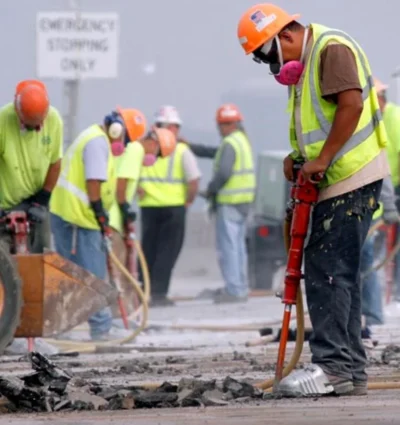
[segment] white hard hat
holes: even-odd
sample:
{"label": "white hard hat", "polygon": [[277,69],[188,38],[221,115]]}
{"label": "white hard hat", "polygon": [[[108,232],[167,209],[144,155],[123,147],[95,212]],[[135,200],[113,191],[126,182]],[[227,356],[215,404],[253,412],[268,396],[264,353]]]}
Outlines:
{"label": "white hard hat", "polygon": [[175,124],[181,126],[182,122],[179,114],[176,108],[172,106],[168,105],[164,106],[162,106],[155,114],[155,123],[164,124]]}

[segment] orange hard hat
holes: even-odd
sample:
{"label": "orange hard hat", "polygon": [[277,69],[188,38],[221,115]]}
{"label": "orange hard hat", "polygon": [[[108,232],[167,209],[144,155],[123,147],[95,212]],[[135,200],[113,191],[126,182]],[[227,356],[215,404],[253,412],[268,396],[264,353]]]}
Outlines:
{"label": "orange hard hat", "polygon": [[47,91],[45,85],[41,82],[37,80],[26,80],[21,82],[16,86],[15,95],[15,100],[14,100],[16,111],[22,123],[32,127],[40,127],[43,123],[47,115],[49,107],[49,101]]}
{"label": "orange hard hat", "polygon": [[129,140],[132,142],[142,138],[146,131],[147,123],[145,116],[142,112],[136,109],[126,109],[117,107],[117,112],[121,117],[124,123]]}
{"label": "orange hard hat", "polygon": [[379,80],[376,78],[373,79],[373,80],[375,88],[376,88],[377,94],[381,94],[381,93],[386,91],[389,87],[389,86],[383,83]]}
{"label": "orange hard hat", "polygon": [[146,138],[152,139],[159,143],[160,151],[160,157],[167,157],[171,155],[175,149],[177,142],[176,137],[174,133],[168,129],[164,128],[158,128],[153,126],[150,131]]}
{"label": "orange hard hat", "polygon": [[273,38],[282,31],[282,29],[290,23],[298,19],[301,15],[290,15],[282,9],[272,4],[265,3],[261,4],[258,4],[250,8],[244,13],[240,19],[237,30],[238,39],[244,50],[247,55],[252,53],[261,46],[270,41],[272,42]]}
{"label": "orange hard hat", "polygon": [[238,122],[243,120],[243,117],[237,106],[233,104],[225,104],[221,106],[217,109],[216,116],[216,120],[218,124],[225,123],[231,123]]}

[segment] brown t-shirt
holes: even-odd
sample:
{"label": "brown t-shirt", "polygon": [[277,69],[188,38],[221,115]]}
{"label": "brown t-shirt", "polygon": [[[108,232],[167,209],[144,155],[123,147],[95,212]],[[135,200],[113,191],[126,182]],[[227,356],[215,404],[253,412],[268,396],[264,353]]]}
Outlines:
{"label": "brown t-shirt", "polygon": [[[323,98],[330,102],[337,103],[337,95],[343,91],[356,89],[362,91],[355,57],[351,49],[344,45],[333,41],[328,44],[321,53],[320,58],[320,88]],[[372,161],[359,171],[350,177],[340,182],[321,190],[319,198],[319,202],[348,192],[356,189],[385,177],[389,174],[389,167],[386,155],[386,151],[382,149],[382,152]],[[300,120],[300,102],[299,95],[301,91],[302,79],[296,89],[297,93],[295,119]],[[301,134],[299,123],[297,121],[296,128],[297,138],[300,144]],[[312,38],[308,41],[306,56],[309,55],[312,44]]]}

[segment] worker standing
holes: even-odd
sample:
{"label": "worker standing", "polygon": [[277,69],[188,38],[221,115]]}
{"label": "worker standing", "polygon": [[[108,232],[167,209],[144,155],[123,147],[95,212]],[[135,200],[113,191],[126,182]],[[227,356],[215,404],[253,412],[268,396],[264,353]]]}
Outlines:
{"label": "worker standing", "polygon": [[[162,158],[170,155],[174,150],[176,146],[176,138],[174,134],[167,129],[154,128],[143,138],[146,127],[146,121],[144,116],[141,112],[136,111],[136,121],[142,123],[136,127],[135,141],[128,143],[124,153],[120,156],[116,158],[116,174],[117,178],[116,193],[116,198],[110,210],[110,226],[113,232],[113,249],[119,259],[123,264],[126,262],[127,250],[124,241],[129,237],[130,227],[136,220],[136,212],[132,205],[137,189],[143,165],[144,167],[154,165],[158,157]],[[125,276],[119,273],[121,282],[124,292],[128,296],[124,297],[127,304],[132,297],[129,296],[133,289],[127,280]]]}
{"label": "worker standing", "polygon": [[386,153],[387,137],[367,56],[357,42],[345,32],[314,23],[305,27],[298,22],[299,15],[290,15],[274,4],[258,4],[248,9],[240,19],[238,26],[239,41],[246,54],[251,54],[257,63],[267,63],[278,84],[290,86],[289,111],[291,119],[289,136],[293,151],[283,162],[285,178],[293,182],[293,167],[296,161],[306,161],[301,170],[303,178],[315,183],[312,176],[323,173],[324,177],[320,184],[319,200],[313,210],[311,233],[305,251],[305,281],[308,309],[313,329],[310,344],[313,365],[303,370],[294,378],[291,374],[282,380],[280,388],[287,394],[308,394],[307,388],[317,388],[315,379],[324,380],[324,387],[328,393],[363,395],[367,394],[366,356],[361,337],[361,307],[360,262],[361,251],[374,213],[377,208],[383,180],[390,172]]}
{"label": "worker standing", "polygon": [[[374,83],[377,91],[380,108],[383,115],[383,119],[388,137],[388,142],[387,151],[391,174],[392,181],[397,199],[397,207],[400,212],[400,204],[399,200],[400,194],[400,106],[388,101],[387,98],[387,91],[389,87],[381,82],[381,81],[375,78]],[[398,304],[400,301],[400,252],[398,252],[395,257],[395,265],[394,282],[396,282],[396,288],[395,299]],[[396,237],[397,241],[400,241],[400,224],[396,224]]]}
{"label": "worker standing", "polygon": [[[380,325],[384,324],[384,320],[382,296],[382,291],[377,271],[373,270],[374,264],[374,247],[375,235],[371,234],[366,240],[362,248],[360,269],[361,275],[367,273],[362,282],[362,313],[366,319],[366,326],[370,334],[370,326],[375,325]],[[390,176],[387,176],[383,181],[380,199],[379,200],[379,209],[374,213],[372,223],[376,223],[379,219],[383,219],[384,223],[388,225],[399,223],[399,214],[396,207],[394,190]]]}
{"label": "worker standing", "polygon": [[206,190],[206,197],[214,207],[216,215],[216,240],[219,265],[225,284],[224,288],[216,290],[213,297],[215,303],[243,302],[247,301],[248,293],[246,236],[246,224],[248,215],[255,196],[255,178],[253,154],[251,146],[243,127],[243,117],[237,106],[230,104],[224,104],[216,111],[216,122],[223,141],[215,155],[213,177]]}
{"label": "worker standing", "polygon": [[[106,116],[101,125],[95,124],[83,131],[67,149],[62,165],[60,177],[54,190],[50,201],[51,223],[57,252],[93,274],[104,281],[107,275],[106,256],[103,239],[111,234],[109,223],[108,213],[115,199],[116,175],[114,157],[122,154],[127,143],[136,138],[137,132],[136,127],[142,128],[142,123],[135,122],[138,115],[130,110],[117,108],[117,110]],[[111,308],[107,307],[92,315],[89,319],[90,333],[92,340],[103,340],[109,338],[112,324]]]}
{"label": "worker standing", "polygon": [[[42,82],[35,80],[26,80],[19,83],[16,87],[14,101],[2,107],[0,111],[0,210],[13,210],[32,211],[32,206],[41,212],[33,226],[29,241],[29,250],[34,253],[41,253],[45,247],[50,248],[50,231],[47,211],[51,194],[60,174],[63,145],[63,123],[59,112],[50,104],[46,87]],[[5,233],[5,229],[0,229],[0,240],[10,243],[9,236]]]}
{"label": "worker standing", "polygon": [[[156,306],[170,306],[174,304],[172,300],[167,298],[172,272],[183,246],[187,208],[193,203],[197,194],[201,174],[194,155],[185,143],[179,142],[179,133],[182,123],[179,114],[173,106],[163,106],[155,114],[155,128],[170,130],[176,137],[178,142],[174,151],[168,158],[158,158],[154,165],[143,168],[140,178],[139,203],[141,210],[141,221],[142,247],[148,266],[151,283],[151,305]],[[141,270],[139,266],[140,279],[143,279]]]}

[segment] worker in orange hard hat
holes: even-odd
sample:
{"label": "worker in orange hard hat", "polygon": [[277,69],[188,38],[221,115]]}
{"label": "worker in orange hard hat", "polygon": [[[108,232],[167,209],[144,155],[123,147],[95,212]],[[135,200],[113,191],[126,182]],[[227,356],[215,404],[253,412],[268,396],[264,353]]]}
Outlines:
{"label": "worker in orange hard hat", "polygon": [[[171,306],[175,303],[168,298],[168,294],[173,270],[178,259],[184,242],[187,209],[193,202],[197,194],[201,174],[195,157],[186,144],[182,142],[179,134],[182,126],[182,120],[176,108],[170,105],[163,105],[156,111],[154,122],[154,132],[172,132],[177,140],[176,148],[172,154],[166,158],[158,158],[154,164],[144,168],[141,174],[138,192],[141,215],[141,235],[143,252],[147,262],[151,283],[151,307],[164,307]],[[143,281],[143,270],[139,264],[139,279]]]}
{"label": "worker in orange hard hat", "polygon": [[[135,109],[118,108],[104,117],[102,124],[94,124],[79,134],[72,144],[68,147],[62,166],[60,177],[53,192],[50,204],[52,230],[56,249],[59,254],[89,271],[99,278],[104,280],[106,276],[106,254],[103,248],[103,239],[110,237],[112,233],[109,220],[109,212],[116,199],[116,189],[118,173],[115,160],[122,156],[127,146],[132,141],[142,136],[147,126],[143,114]],[[93,340],[103,340],[112,337],[112,317],[110,308],[106,308],[89,317],[90,335]]]}
{"label": "worker in orange hard hat", "polygon": [[246,222],[255,193],[255,182],[254,161],[251,145],[243,125],[243,116],[238,107],[230,103],[220,105],[216,112],[216,122],[218,130],[222,138],[222,142],[219,148],[196,144],[188,144],[198,157],[214,158],[214,171],[212,179],[203,195],[210,201],[211,212],[216,214],[216,240],[219,264],[224,281],[224,287],[213,291],[205,290],[199,294],[197,298],[207,298],[212,297],[216,304],[246,302],[248,295],[247,262],[247,251],[245,246],[246,230]]}
{"label": "worker in orange hard hat", "polygon": [[[46,87],[40,80],[26,80],[19,82],[15,89],[14,102],[2,107],[0,111],[0,168],[1,172],[0,185],[0,210],[21,210],[28,212],[28,216],[36,222],[31,225],[30,250],[35,253],[42,252],[45,247],[50,248],[50,233],[47,210],[51,193],[56,183],[60,173],[63,143],[63,124],[60,114],[50,103]],[[0,239],[10,241],[10,236],[4,229],[0,229]]]}
{"label": "worker in orange hard hat", "polygon": [[[390,174],[386,153],[387,137],[380,110],[368,57],[358,43],[347,33],[315,23],[304,26],[298,20],[300,16],[288,13],[276,5],[263,3],[249,8],[239,20],[237,35],[242,48],[247,55],[252,55],[257,63],[268,65],[277,82],[288,87],[290,92],[289,111],[291,115],[289,136],[293,152],[284,160],[283,171],[288,180],[293,181],[295,162],[302,164],[301,172],[304,178],[315,183],[313,176],[321,173],[324,177],[319,184],[320,192],[318,204],[313,208],[311,233],[305,252],[305,280],[308,308],[313,328],[310,344],[313,366],[283,379],[278,389],[288,395],[309,394],[309,388],[321,388],[322,393],[329,393],[365,395],[367,391],[366,356],[361,336],[360,254],[374,213],[378,206],[383,179]],[[325,384],[321,387],[316,386],[317,380]]]}
{"label": "worker in orange hard hat", "polygon": [[[170,130],[162,128],[152,128],[145,134],[145,125],[142,131],[128,145],[123,155],[116,159],[116,165],[117,180],[116,193],[116,199],[110,211],[110,225],[113,231],[113,250],[123,264],[126,263],[127,253],[127,244],[130,236],[133,230],[133,226],[137,215],[132,204],[137,191],[140,177],[143,171],[143,167],[150,167],[156,162],[157,158],[165,158],[170,156],[174,152],[176,145],[176,137]],[[130,313],[134,307],[133,302],[135,297],[127,295],[134,292],[132,286],[123,274],[119,273],[120,281],[125,294],[124,301],[127,312]],[[119,314],[116,304],[113,309],[116,314]],[[146,122],[144,116],[142,116],[143,123]]]}

